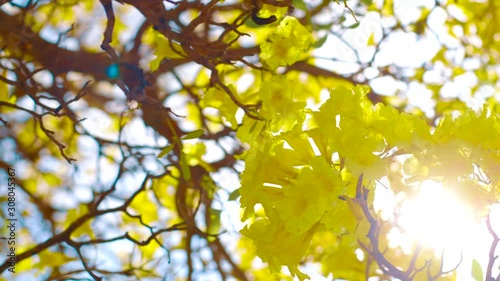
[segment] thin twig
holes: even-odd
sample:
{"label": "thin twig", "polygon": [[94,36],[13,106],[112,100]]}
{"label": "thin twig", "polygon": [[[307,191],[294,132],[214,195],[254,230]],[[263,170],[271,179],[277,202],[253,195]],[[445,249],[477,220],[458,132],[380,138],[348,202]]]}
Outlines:
{"label": "thin twig", "polygon": [[104,37],[103,41],[101,45],[101,48],[109,54],[113,61],[118,61],[118,56],[115,51],[111,46],[110,44],[112,41],[112,37],[115,21],[115,17],[112,5],[112,1],[110,0],[100,0],[100,1],[103,6],[105,10],[108,21],[107,20],[106,28],[104,32]]}
{"label": "thin twig", "polygon": [[491,215],[490,212],[486,218],[486,223],[488,231],[492,237],[493,239],[489,252],[489,259],[487,267],[486,275],[487,281],[491,281],[498,280],[498,278],[494,278],[493,275],[493,268],[494,264],[498,257],[495,253],[498,244],[500,240],[499,236],[498,235],[493,228],[492,224],[491,223],[491,219],[490,217]]}

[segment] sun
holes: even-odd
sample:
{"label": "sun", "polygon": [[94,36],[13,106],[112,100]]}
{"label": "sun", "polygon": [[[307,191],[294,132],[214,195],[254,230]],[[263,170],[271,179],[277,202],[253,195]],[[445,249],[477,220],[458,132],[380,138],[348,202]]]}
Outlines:
{"label": "sun", "polygon": [[[486,225],[485,218],[474,209],[470,202],[464,201],[470,198],[459,197],[452,186],[444,186],[441,182],[430,180],[424,180],[415,195],[405,197],[392,193],[386,186],[387,182],[380,182],[381,195],[374,202],[375,207],[385,220],[392,221],[394,226],[388,234],[389,244],[392,248],[400,247],[407,254],[412,254],[415,245],[432,250],[437,258],[442,257],[442,270],[447,271],[456,269],[457,280],[473,280],[471,276],[473,263],[478,264],[484,271],[488,262],[488,255],[493,246],[492,234]],[[500,203],[489,205],[488,211],[492,228],[498,233],[500,228]],[[397,209],[397,214],[393,213]]]}
{"label": "sun", "polygon": [[469,205],[462,201],[450,190],[444,187],[441,183],[431,180],[427,180],[421,183],[419,192],[416,196],[407,199],[401,204],[400,215],[398,219],[398,223],[402,230],[422,245],[436,249],[445,249],[461,247],[474,236],[475,230],[477,226],[473,209]]}

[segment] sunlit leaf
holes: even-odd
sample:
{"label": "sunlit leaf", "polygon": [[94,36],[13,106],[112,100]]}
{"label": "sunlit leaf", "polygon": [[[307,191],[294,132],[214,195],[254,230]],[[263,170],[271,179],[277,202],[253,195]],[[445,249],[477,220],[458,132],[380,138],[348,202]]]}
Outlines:
{"label": "sunlit leaf", "polygon": [[186,135],[182,136],[182,139],[185,140],[193,139],[201,137],[204,133],[204,130],[202,129],[198,130],[197,130],[187,133]]}
{"label": "sunlit leaf", "polygon": [[353,29],[357,28],[360,24],[359,20],[358,22],[355,23],[349,26],[347,26],[347,28],[352,29]]}
{"label": "sunlit leaf", "polygon": [[39,256],[41,260],[41,262],[36,263],[38,264],[32,265],[36,268],[38,268],[41,270],[45,268],[46,267],[57,267],[62,266],[76,259],[77,258],[71,257],[59,252],[55,252],[48,250],[45,251],[42,251]]}
{"label": "sunlit leaf", "polygon": [[182,153],[180,159],[180,163],[182,175],[183,179],[187,181],[191,179],[191,173],[190,166],[187,161],[186,156],[186,154]]}
{"label": "sunlit leaf", "polygon": [[218,234],[220,227],[220,220],[221,210],[211,208],[210,211],[210,223],[207,233],[211,235],[209,238],[209,241],[213,241],[218,238],[214,235]]}
{"label": "sunlit leaf", "polygon": [[313,48],[318,48],[322,47],[327,40],[328,38],[328,36],[324,36],[318,40],[313,44]]}
{"label": "sunlit leaf", "polygon": [[479,262],[475,259],[473,259],[472,262],[472,268],[471,273],[473,278],[477,281],[482,281],[484,280],[483,275],[482,268]]}
{"label": "sunlit leaf", "polygon": [[230,193],[229,198],[228,200],[233,201],[237,199],[239,196],[240,198],[239,189],[236,189]]}
{"label": "sunlit leaf", "polygon": [[369,46],[371,46],[375,45],[376,41],[375,43],[375,33],[372,33],[368,39],[367,44]]}
{"label": "sunlit leaf", "polygon": [[307,4],[303,1],[305,0],[293,0],[292,3],[293,1],[293,6],[298,9],[300,9],[306,11],[310,8],[307,7]]}
{"label": "sunlit leaf", "polygon": [[130,205],[130,208],[134,209],[139,215],[140,213],[141,218],[145,223],[149,224],[156,221],[158,218],[158,208],[154,202],[150,199],[148,195],[149,191],[142,191],[136,196]]}
{"label": "sunlit leaf", "polygon": [[170,144],[164,148],[157,157],[157,158],[161,158],[168,154],[175,146],[175,144]]}

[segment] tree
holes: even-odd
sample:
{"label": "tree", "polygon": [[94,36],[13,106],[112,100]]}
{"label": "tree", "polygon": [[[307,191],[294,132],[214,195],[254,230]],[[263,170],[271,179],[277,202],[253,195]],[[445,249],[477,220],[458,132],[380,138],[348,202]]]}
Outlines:
{"label": "tree", "polygon": [[[500,129],[498,98],[498,1],[346,1],[258,0],[240,1],[43,0],[31,1],[0,1],[1,74],[0,81],[2,194],[2,258],[0,265],[3,280],[90,280],[278,280],[307,279],[312,266],[323,276],[351,280],[455,280],[458,262],[447,269],[441,252],[417,239],[397,244],[394,233],[407,238],[402,209],[431,181],[460,199],[471,209],[477,221],[483,221],[490,240],[482,262],[473,260],[471,275],[477,280],[500,280],[497,256],[500,231],[491,211],[499,203]],[[382,206],[388,202],[375,199],[383,192],[389,193],[393,206]],[[240,214],[234,212],[234,206],[241,207],[243,227],[233,225]]]}

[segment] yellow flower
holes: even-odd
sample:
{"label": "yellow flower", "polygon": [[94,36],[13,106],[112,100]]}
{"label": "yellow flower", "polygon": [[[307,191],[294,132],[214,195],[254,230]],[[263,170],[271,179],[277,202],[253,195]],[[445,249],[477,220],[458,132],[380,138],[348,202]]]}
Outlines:
{"label": "yellow flower", "polygon": [[304,60],[308,56],[308,52],[311,47],[313,42],[313,38],[310,32],[303,26],[300,23],[296,18],[288,16],[282,20],[280,24],[276,29],[261,46],[261,50],[260,57],[271,69],[275,69],[279,66],[283,66],[290,65],[300,60]]}
{"label": "yellow flower", "polygon": [[296,276],[301,280],[309,279],[309,276],[299,271],[297,267],[310,243],[315,230],[314,227],[306,232],[293,234],[286,231],[283,225],[279,222],[272,222],[268,219],[262,219],[255,221],[249,228],[248,226],[241,230],[241,233],[251,239],[256,247],[257,254],[263,261],[268,263],[271,271],[275,272],[279,272],[282,265],[288,266],[292,276]]}

